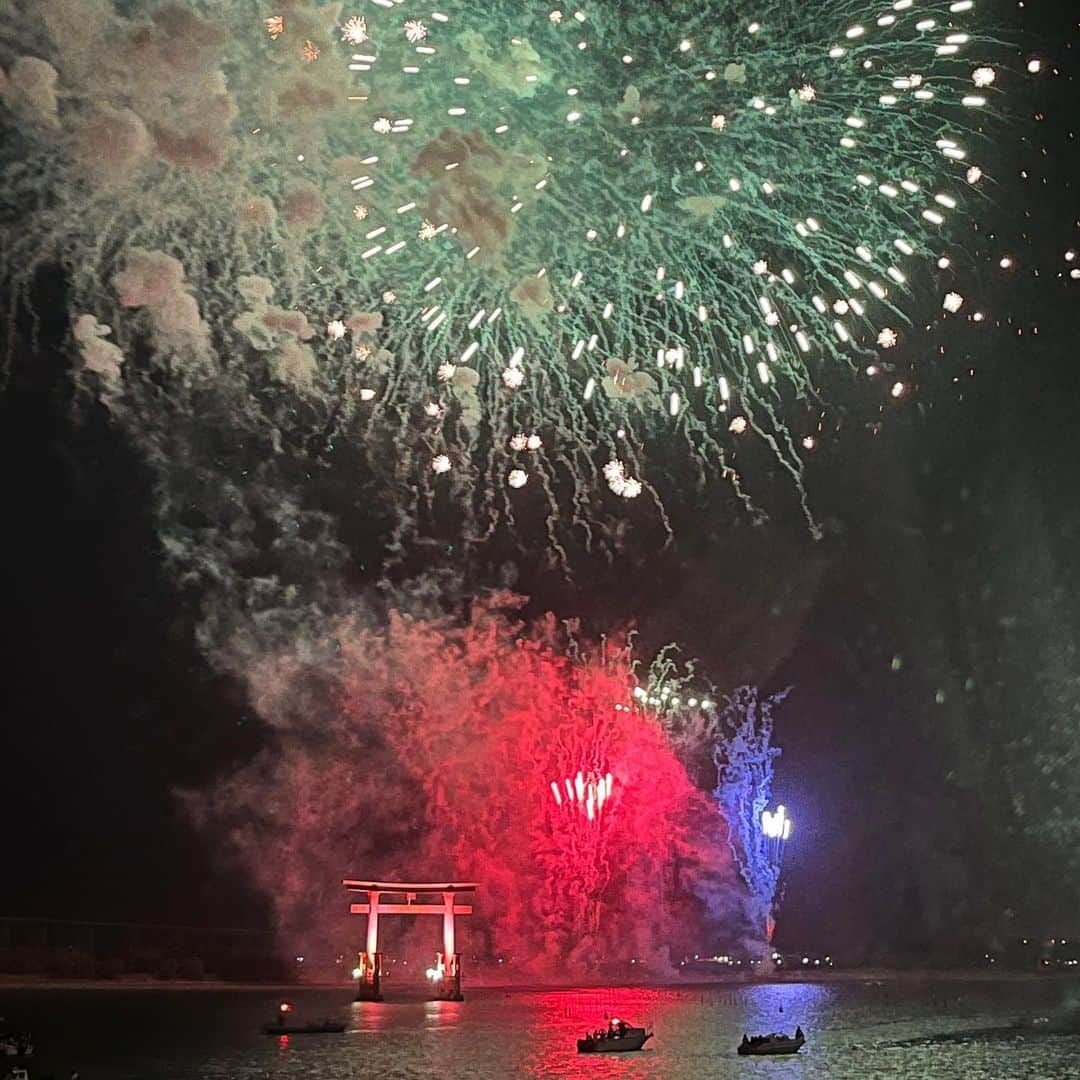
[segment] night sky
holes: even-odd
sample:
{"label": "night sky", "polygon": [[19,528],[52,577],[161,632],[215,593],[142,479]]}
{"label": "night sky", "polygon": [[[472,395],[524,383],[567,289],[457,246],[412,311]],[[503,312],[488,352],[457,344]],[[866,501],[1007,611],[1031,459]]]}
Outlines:
{"label": "night sky", "polygon": [[[929,286],[922,308],[931,315],[903,343],[919,383],[909,402],[883,418],[860,414],[809,459],[807,485],[825,536],[815,542],[791,507],[778,504],[770,523],[755,526],[730,505],[695,496],[671,508],[677,543],[628,567],[585,564],[573,583],[503,543],[471,571],[474,585],[500,577],[509,564],[533,611],[581,617],[593,631],[636,621],[648,646],[677,640],[721,689],[749,680],[769,689],[795,688],[778,715],[775,799],[791,807],[799,825],[788,863],[778,940],[793,947],[833,949],[840,940],[920,956],[962,936],[975,944],[1011,933],[1080,933],[1080,624],[1079,281],[1069,277],[1080,265],[1075,2],[1031,0],[999,9],[1024,29],[1023,55],[1043,56],[1046,71],[1008,99],[1014,115],[995,154],[1002,182],[974,232],[951,250],[979,271],[967,302],[985,321],[944,320]],[[4,558],[0,562],[3,764],[0,792],[4,866],[1,914],[202,925],[266,925],[267,905],[208,837],[188,825],[174,795],[178,789],[200,789],[255,753],[269,736],[237,681],[211,668],[195,638],[201,599],[167,571],[151,508],[156,478],[131,440],[103,408],[76,409],[64,309],[67,285],[58,274],[41,274],[32,298],[42,320],[36,349],[26,346],[26,311],[15,316],[18,347],[0,402]],[[378,579],[386,521],[354,510],[340,524],[354,558],[346,576],[359,588]],[[448,544],[434,546],[431,559],[452,559]],[[1054,820],[1050,837],[1035,827]]]}

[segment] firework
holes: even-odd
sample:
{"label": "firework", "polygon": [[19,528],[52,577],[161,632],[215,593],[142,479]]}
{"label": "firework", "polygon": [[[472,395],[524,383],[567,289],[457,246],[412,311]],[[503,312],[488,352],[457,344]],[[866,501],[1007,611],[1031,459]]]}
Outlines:
{"label": "firework", "polygon": [[606,804],[610,803],[614,781],[611,772],[602,773],[591,771],[587,774],[579,770],[573,778],[565,777],[561,783],[551,780],[550,787],[556,805],[584,814],[587,820],[591,822],[599,820]]}
{"label": "firework", "polygon": [[794,829],[794,822],[787,814],[784,806],[780,804],[774,812],[764,811],[761,816],[761,831],[768,848],[770,860],[778,867],[782,865],[784,848]]}
{"label": "firework", "polygon": [[[932,264],[982,167],[970,160],[978,114],[998,91],[989,42],[959,24],[975,7],[969,0],[798,5],[788,0],[708,4],[607,3],[571,15],[509,3],[448,3],[436,14],[409,0],[342,17],[296,4],[269,18],[238,2],[216,5],[213,20],[174,4],[138,20],[105,5],[86,34],[70,35],[71,0],[41,0],[8,21],[36,55],[14,61],[3,89],[8,123],[19,126],[3,179],[26,212],[3,240],[8,280],[25,283],[43,260],[60,259],[71,273],[76,312],[110,325],[125,356],[148,337],[176,393],[151,399],[179,410],[227,367],[245,424],[275,429],[282,386],[304,406],[289,414],[300,445],[315,431],[364,447],[404,520],[446,487],[482,535],[513,520],[524,499],[545,502],[552,544],[573,530],[588,544],[595,524],[660,505],[671,445],[684,445],[694,479],[728,482],[749,502],[730,456],[738,438],[764,439],[802,493],[800,402],[813,400],[829,368],[862,371],[908,319],[907,278]],[[280,311],[335,327],[345,302],[372,321],[345,343],[373,348],[361,397],[351,349],[302,337]],[[119,276],[146,278],[146,255],[176,259],[171,291],[117,290]],[[150,409],[121,368],[108,393]],[[512,444],[517,431],[541,432],[544,449],[524,457]],[[246,281],[266,283],[252,304]]]}

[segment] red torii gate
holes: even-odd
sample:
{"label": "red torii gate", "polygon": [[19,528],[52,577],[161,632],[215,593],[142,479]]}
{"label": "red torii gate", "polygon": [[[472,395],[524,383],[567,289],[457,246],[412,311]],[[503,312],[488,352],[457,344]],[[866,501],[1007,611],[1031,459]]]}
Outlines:
{"label": "red torii gate", "polygon": [[[367,893],[367,903],[350,903],[350,914],[367,914],[366,950],[358,954],[356,1000],[381,1000],[381,954],[378,948],[379,915],[441,915],[443,919],[443,949],[437,956],[435,969],[440,999],[461,1000],[461,962],[455,943],[455,916],[472,914],[472,906],[456,904],[457,894],[476,891],[478,884],[471,882],[423,883],[343,879],[342,884],[350,893]],[[417,897],[442,894],[442,903],[416,903]],[[388,903],[380,901],[383,895],[404,896],[406,902]]]}

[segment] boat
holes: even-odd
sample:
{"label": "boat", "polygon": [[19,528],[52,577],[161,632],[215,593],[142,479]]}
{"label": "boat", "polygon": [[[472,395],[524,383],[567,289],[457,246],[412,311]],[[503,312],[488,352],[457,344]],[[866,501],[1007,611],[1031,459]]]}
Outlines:
{"label": "boat", "polygon": [[263,1025],[263,1033],[269,1035],[292,1035],[344,1033],[348,1024],[341,1022],[327,1020],[320,1022],[301,1024],[282,1024],[276,1023]]}
{"label": "boat", "polygon": [[334,1034],[343,1033],[346,1029],[346,1023],[327,1019],[318,1022],[302,1023],[288,1023],[286,1017],[293,1012],[292,1004],[288,1002],[281,1002],[275,1022],[264,1025],[262,1030],[265,1035],[295,1035]]}
{"label": "boat", "polygon": [[577,1040],[577,1049],[579,1053],[604,1053],[640,1051],[649,1039],[654,1035],[642,1027],[634,1027],[621,1020],[614,1019],[609,1022],[606,1030],[601,1029]]}
{"label": "boat", "polygon": [[773,1033],[766,1035],[759,1035],[748,1039],[744,1034],[742,1043],[738,1046],[737,1051],[739,1055],[784,1055],[797,1053],[805,1043],[805,1037],[800,1026],[793,1037],[782,1033]]}

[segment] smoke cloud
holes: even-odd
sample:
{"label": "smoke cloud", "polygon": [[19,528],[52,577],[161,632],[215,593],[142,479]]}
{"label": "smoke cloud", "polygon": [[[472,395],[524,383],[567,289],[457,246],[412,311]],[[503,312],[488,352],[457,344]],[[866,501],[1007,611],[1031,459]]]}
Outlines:
{"label": "smoke cloud", "polygon": [[[515,971],[531,974],[584,973],[602,963],[634,960],[646,970],[662,971],[721,935],[730,939],[743,931],[743,897],[727,844],[725,825],[708,796],[692,784],[656,718],[632,706],[632,654],[624,644],[578,645],[552,616],[528,627],[517,617],[524,598],[498,592],[470,603],[466,617],[409,613],[424,603],[398,594],[381,626],[354,616],[336,621],[292,648],[266,651],[249,635],[233,640],[232,660],[246,676],[253,701],[273,731],[270,746],[208,796],[188,796],[188,804],[205,827],[224,830],[233,849],[274,903],[285,935],[311,951],[357,941],[363,927],[346,924],[342,876],[480,881],[471,948],[482,956],[512,956]],[[610,795],[598,806],[573,797],[578,775],[601,780],[610,773]]]}
{"label": "smoke cloud", "polygon": [[[334,951],[356,937],[339,879],[351,875],[475,878],[482,886],[474,932],[481,955],[510,955],[525,973],[576,972],[631,959],[654,971],[744,929],[744,888],[732,863],[725,823],[703,784],[693,782],[657,716],[634,701],[634,657],[625,640],[587,642],[551,616],[527,623],[520,595],[467,593],[459,578],[429,574],[358,598],[343,520],[358,515],[353,468],[379,485],[383,568],[422,533],[426,513],[479,545],[515,521],[508,477],[535,468],[530,528],[549,559],[563,559],[566,521],[584,548],[622,535],[588,510],[610,448],[585,436],[585,412],[551,410],[548,403],[579,398],[570,376],[535,364],[531,387],[517,357],[505,367],[442,362],[451,352],[422,326],[430,261],[461,261],[475,240],[496,290],[484,326],[540,332],[563,294],[535,270],[552,228],[519,226],[506,196],[520,187],[537,207],[552,158],[529,136],[500,148],[478,129],[430,128],[418,143],[385,140],[387,121],[349,73],[337,6],[283,1],[280,33],[248,5],[165,3],[142,10],[101,0],[18,0],[0,59],[5,148],[0,167],[18,222],[5,217],[0,276],[18,301],[30,295],[37,270],[58,264],[67,277],[82,404],[103,402],[155,471],[158,531],[163,555],[196,615],[198,639],[209,659],[241,680],[266,727],[263,751],[209,790],[182,795],[195,823],[274,900],[284,943],[300,940]],[[462,5],[459,49],[484,80],[525,102],[552,72],[531,47],[491,56]],[[363,255],[382,218],[408,231],[403,271],[379,278]],[[444,114],[440,83],[397,84],[385,107],[392,116]],[[441,301],[476,318],[472,279],[446,272],[454,291]],[[392,199],[368,191],[361,173],[376,161],[401,189]],[[550,337],[528,338],[532,353],[555,356]],[[403,217],[406,198],[433,221]],[[393,48],[411,57],[412,45],[399,33]]]}

